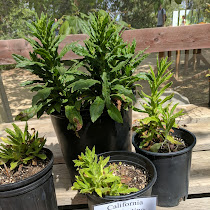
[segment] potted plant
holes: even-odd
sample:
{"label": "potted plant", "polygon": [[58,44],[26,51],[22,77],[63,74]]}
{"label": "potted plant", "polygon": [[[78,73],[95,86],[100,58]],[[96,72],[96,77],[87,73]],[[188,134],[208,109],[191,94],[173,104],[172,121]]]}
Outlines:
{"label": "potted plant", "polygon": [[135,111],[147,113],[149,117],[139,120],[139,124],[132,128],[136,132],[133,136],[132,142],[135,148],[136,152],[148,157],[154,164],[157,170],[157,180],[153,188],[152,195],[158,195],[158,205],[168,207],[178,205],[181,199],[185,200],[188,194],[189,176],[191,161],[192,148],[195,146],[196,140],[195,136],[190,132],[182,128],[178,128],[177,124],[175,123],[175,119],[183,114],[182,110],[174,114],[175,109],[178,104],[171,106],[171,103],[165,104],[173,97],[173,93],[162,99],[160,98],[164,91],[171,86],[172,82],[168,82],[172,75],[171,71],[166,71],[171,63],[167,63],[167,58],[157,62],[157,76],[151,67],[150,72],[147,76],[151,91],[149,96],[142,91],[140,95],[144,102],[141,109],[134,108]]}
{"label": "potted plant", "polygon": [[28,124],[26,123],[24,131],[21,130],[16,124],[12,124],[15,130],[13,131],[7,128],[5,130],[9,135],[5,138],[0,138],[4,143],[0,143],[0,205],[1,209],[28,209],[32,210],[49,209],[55,210],[59,208],[57,208],[57,204],[53,180],[52,174],[53,160],[53,155],[51,151],[43,147],[46,141],[44,137],[39,137],[37,132],[33,128],[33,132],[31,135],[28,130]]}
{"label": "potted plant", "polygon": [[73,190],[79,190],[80,193],[86,193],[88,200],[88,205],[90,210],[94,210],[94,205],[102,203],[115,201],[120,200],[125,200],[134,198],[142,196],[150,196],[152,188],[155,182],[157,174],[154,165],[145,157],[141,155],[125,151],[119,151],[107,152],[102,154],[96,155],[95,152],[95,147],[93,147],[92,151],[87,147],[84,154],[82,153],[78,156],[78,160],[74,160],[75,165],[79,173],[72,187]]}
{"label": "potted plant", "polygon": [[[88,34],[89,38],[84,41],[84,47],[76,43],[72,43],[68,45],[58,53],[58,45],[65,37],[60,35],[56,36],[54,32],[58,25],[57,23],[52,26],[53,21],[42,14],[41,18],[36,21],[29,24],[31,34],[37,38],[39,42],[30,38],[25,38],[33,46],[33,51],[30,55],[30,59],[17,55],[13,55],[18,67],[28,69],[40,79],[26,82],[25,85],[29,85],[33,84],[31,91],[36,91],[37,93],[32,100],[32,107],[29,109],[20,113],[16,119],[26,120],[37,114],[38,119],[44,113],[50,114],[61,148],[65,161],[70,172],[74,176],[74,165],[72,160],[76,158],[81,151],[84,151],[86,146],[92,147],[96,144],[96,153],[114,150],[131,150],[131,140],[130,136],[131,120],[131,110],[129,110],[135,97],[134,93],[135,87],[134,83],[145,76],[141,74],[133,75],[135,69],[146,56],[143,52],[135,53],[135,40],[131,45],[124,42],[121,37],[122,27],[116,24],[105,11],[100,11],[89,15],[88,20],[81,21],[84,32]],[[70,48],[78,55],[83,56],[83,59],[74,62],[73,66],[67,68],[62,64],[61,59]],[[84,67],[86,71],[78,69],[80,66]]]}

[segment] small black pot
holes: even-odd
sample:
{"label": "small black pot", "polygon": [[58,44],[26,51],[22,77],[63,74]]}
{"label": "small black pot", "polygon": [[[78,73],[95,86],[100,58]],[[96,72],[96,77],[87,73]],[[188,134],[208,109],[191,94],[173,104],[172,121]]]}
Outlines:
{"label": "small black pot", "polygon": [[66,164],[70,174],[71,180],[74,183],[75,179],[76,170],[74,166],[73,160],[77,159],[81,152],[84,152],[87,145],[91,150],[95,146],[97,154],[104,152],[110,151],[119,150],[131,151],[131,134],[132,114],[131,110],[122,112],[123,119],[123,123],[118,123],[113,120],[105,113],[94,123],[92,123],[89,114],[89,110],[82,112],[83,121],[83,125],[82,129],[78,132],[79,136],[78,138],[73,130],[67,130],[67,126],[69,122],[65,116],[57,115],[51,115],[51,120],[57,136],[64,158]]}
{"label": "small black pot", "polygon": [[57,204],[54,186],[52,174],[53,160],[53,155],[51,151],[47,149],[44,149],[48,158],[51,160],[43,170],[32,176],[16,183],[0,185],[0,210],[48,210],[46,209],[53,210],[58,210]]}
{"label": "small black pot", "polygon": [[157,177],[157,173],[155,168],[152,162],[147,158],[141,155],[135,153],[123,151],[114,151],[112,152],[108,152],[100,154],[98,155],[102,155],[105,157],[110,156],[110,158],[109,162],[121,162],[126,163],[130,165],[132,165],[138,168],[141,168],[147,171],[150,180],[148,185],[143,189],[137,192],[126,195],[118,196],[108,196],[102,197],[102,198],[95,194],[87,194],[89,210],[93,210],[95,205],[109,202],[126,200],[135,198],[140,197],[151,196],[152,188],[155,182]]}
{"label": "small black pot", "polygon": [[132,143],[135,148],[136,152],[145,156],[149,158],[154,164],[156,168],[157,172],[157,180],[154,186],[152,191],[152,195],[158,196],[158,206],[166,207],[170,207],[177,206],[181,200],[185,200],[187,198],[188,194],[189,176],[190,172],[191,162],[192,150],[196,143],[196,137],[190,132],[184,129],[180,128],[178,129],[174,128],[173,127],[174,131],[173,135],[181,138],[187,143],[188,147],[182,150],[177,152],[165,153],[156,153],[140,149],[139,146],[141,140],[136,133],[133,136]]}

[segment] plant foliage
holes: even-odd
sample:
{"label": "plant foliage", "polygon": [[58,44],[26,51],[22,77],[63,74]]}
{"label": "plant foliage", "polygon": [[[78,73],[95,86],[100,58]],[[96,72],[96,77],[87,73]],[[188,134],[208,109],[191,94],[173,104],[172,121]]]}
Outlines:
{"label": "plant foliage", "polygon": [[141,92],[140,97],[144,100],[145,104],[141,104],[143,109],[133,108],[134,112],[135,111],[146,113],[149,115],[145,118],[139,121],[139,125],[133,127],[133,130],[138,133],[143,140],[140,144],[140,148],[144,148],[149,147],[150,151],[157,152],[162,145],[170,143],[175,144],[182,144],[178,141],[172,137],[173,127],[179,126],[175,123],[175,119],[183,114],[183,110],[178,111],[180,112],[174,113],[178,103],[171,107],[171,103],[166,104],[169,100],[173,98],[174,94],[173,93],[169,95],[162,99],[160,98],[163,93],[172,85],[172,82],[168,82],[172,75],[171,71],[168,71],[168,67],[172,64],[169,62],[167,62],[167,58],[160,60],[160,63],[157,58],[157,76],[154,71],[150,66],[150,73],[146,76],[151,90],[151,95],[148,95],[142,91]]}
{"label": "plant foliage", "polygon": [[[108,157],[104,158],[103,156],[99,156],[99,158],[95,153],[95,147],[91,150],[87,147],[86,146],[85,154],[81,152],[81,156],[78,156],[78,160],[74,160],[75,166],[79,172],[79,176],[76,176],[76,180],[73,185],[72,188],[74,190],[80,190],[80,193],[88,193],[90,194],[95,193],[99,195],[101,197],[106,195],[115,196],[123,194],[129,194],[129,193],[138,191],[138,189],[136,188],[130,188],[126,185],[121,182],[121,178],[119,176],[113,175],[113,169],[111,166],[107,166],[109,161],[110,157]],[[117,170],[116,167],[115,170]]]}
{"label": "plant foliage", "polygon": [[123,109],[127,109],[132,103],[135,98],[133,91],[135,87],[134,83],[145,76],[142,74],[133,75],[135,69],[147,55],[141,51],[136,54],[135,51],[136,43],[134,40],[131,45],[124,42],[121,36],[123,30],[123,26],[117,25],[115,20],[112,20],[108,13],[102,10],[89,14],[87,22],[84,20],[81,22],[83,30],[89,37],[88,39],[84,41],[85,46],[84,47],[76,43],[72,48],[73,52],[76,54],[84,57],[82,61],[91,79],[91,87],[89,87],[87,78],[78,82],[79,84],[76,89],[84,92],[84,95],[89,97],[86,100],[85,96],[82,100],[88,101],[90,108],[90,114],[93,122],[97,120],[103,112],[105,108],[112,119],[118,122],[123,123],[120,110],[122,105]]}
{"label": "plant foliage", "polygon": [[44,160],[48,157],[41,151],[46,141],[47,140],[43,137],[38,137],[38,132],[36,132],[34,128],[32,133],[31,135],[28,131],[28,126],[27,121],[23,132],[17,125],[13,123],[12,126],[13,124],[14,131],[11,130],[7,128],[5,130],[9,135],[5,138],[1,137],[1,139],[5,144],[1,143],[0,146],[0,165],[5,164],[10,164],[10,168],[11,170],[15,169],[18,165],[22,164],[26,164],[30,161],[36,158],[40,158],[40,159]]}
{"label": "plant foliage", "polygon": [[[141,74],[133,75],[135,69],[147,55],[142,52],[135,53],[136,42],[129,44],[125,43],[121,37],[122,27],[116,24],[105,11],[100,10],[88,16],[87,20],[81,20],[83,31],[90,37],[84,41],[85,47],[76,43],[72,43],[64,47],[59,55],[58,47],[65,37],[61,35],[55,36],[55,31],[59,25],[59,21],[56,23],[45,15],[43,13],[40,18],[37,17],[37,22],[28,23],[31,35],[37,38],[35,39],[24,37],[33,46],[33,52],[30,53],[30,60],[19,55],[13,55],[18,67],[26,69],[39,77],[39,79],[28,81],[22,85],[33,85],[31,91],[37,92],[32,101],[32,107],[19,114],[16,118],[18,120],[27,120],[35,115],[39,118],[45,111],[47,114],[58,113],[64,113],[69,121],[68,129],[79,131],[83,125],[83,120],[80,112],[86,108],[90,109],[90,116],[93,123],[100,117],[102,113],[107,111],[110,117],[121,124],[123,121],[121,113],[121,108],[126,109],[132,105],[132,102],[135,98],[133,91],[135,87],[134,83],[146,75]],[[74,63],[68,70],[61,62],[62,58],[71,48],[76,54],[85,57],[79,61],[74,61]],[[78,69],[80,66],[84,66],[87,71],[85,72]]]}
{"label": "plant foliage", "polygon": [[62,109],[68,118],[70,123],[69,125],[69,129],[78,130],[82,125],[82,120],[80,114],[76,105],[78,96],[78,92],[72,93],[75,88],[79,86],[78,80],[84,77],[85,73],[77,71],[79,63],[75,62],[68,70],[61,62],[62,57],[70,50],[71,44],[64,47],[59,54],[58,49],[59,44],[64,40],[65,36],[60,35],[56,36],[55,31],[59,25],[59,21],[56,23],[50,18],[42,13],[40,18],[37,17],[37,22],[27,23],[30,30],[30,34],[37,38],[35,39],[27,37],[24,38],[30,43],[33,48],[33,52],[30,53],[30,59],[26,58],[22,56],[13,54],[13,57],[16,61],[18,67],[28,70],[40,78],[39,79],[28,81],[22,84],[24,86],[32,85],[31,90],[33,92],[37,92],[32,101],[32,107],[20,113],[16,118],[16,120],[27,120],[31,118],[36,114],[39,119],[45,111],[48,114],[56,112],[60,113]]}

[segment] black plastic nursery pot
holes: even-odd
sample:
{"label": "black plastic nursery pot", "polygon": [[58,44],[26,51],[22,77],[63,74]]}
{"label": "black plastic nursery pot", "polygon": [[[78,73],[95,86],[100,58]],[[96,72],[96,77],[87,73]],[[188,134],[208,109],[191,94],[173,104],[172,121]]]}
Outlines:
{"label": "black plastic nursery pot", "polygon": [[15,183],[0,185],[0,210],[58,210],[57,204],[54,186],[52,174],[53,160],[53,155],[51,151],[47,149],[44,149],[47,156],[50,160],[47,166],[43,170],[32,176],[21,181]]}
{"label": "black plastic nursery pot", "polygon": [[102,155],[105,157],[110,156],[110,158],[109,162],[121,162],[146,170],[148,175],[149,180],[149,184],[143,189],[137,192],[126,195],[116,196],[111,196],[99,197],[98,195],[94,194],[87,194],[88,204],[89,210],[93,210],[95,205],[111,202],[119,201],[123,201],[140,197],[144,197],[151,196],[152,188],[155,182],[157,177],[157,173],[154,164],[147,158],[139,154],[134,153],[125,151],[110,151],[112,152],[108,152],[100,154],[98,155]]}
{"label": "black plastic nursery pot", "polygon": [[136,152],[145,156],[149,158],[154,164],[156,168],[157,172],[157,181],[153,187],[152,194],[158,196],[158,206],[166,207],[170,207],[177,206],[181,200],[185,200],[188,195],[189,177],[191,164],[192,150],[196,143],[196,139],[195,135],[185,129],[180,128],[178,129],[174,128],[173,127],[174,131],[173,135],[183,139],[189,147],[177,152],[165,153],[156,153],[140,149],[139,146],[141,139],[135,133],[133,136],[132,142],[135,148]]}
{"label": "black plastic nursery pot", "polygon": [[72,183],[75,179],[76,170],[74,166],[73,160],[77,159],[81,152],[84,152],[87,145],[91,150],[95,146],[97,154],[109,151],[120,150],[131,151],[131,132],[132,118],[132,114],[131,110],[122,112],[123,119],[123,123],[118,123],[111,119],[108,114],[104,114],[94,123],[91,122],[89,111],[82,113],[83,121],[83,125],[82,129],[78,133],[80,137],[76,136],[75,132],[71,130],[67,130],[67,126],[69,122],[65,116],[57,115],[51,115],[51,120],[59,142],[64,158],[66,164],[69,171]]}

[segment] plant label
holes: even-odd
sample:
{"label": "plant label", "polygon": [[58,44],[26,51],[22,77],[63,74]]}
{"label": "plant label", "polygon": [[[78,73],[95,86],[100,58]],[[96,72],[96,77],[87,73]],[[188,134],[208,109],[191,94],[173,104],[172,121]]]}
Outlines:
{"label": "plant label", "polygon": [[94,206],[94,210],[156,210],[156,207],[157,197],[146,197],[144,198],[139,198],[122,201],[120,201],[108,203],[101,205]]}

